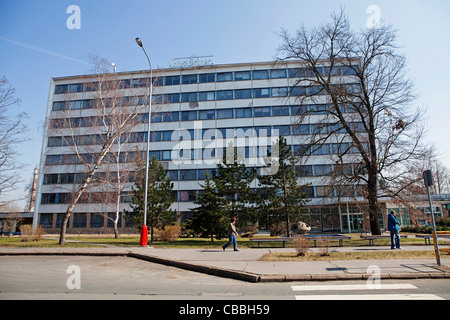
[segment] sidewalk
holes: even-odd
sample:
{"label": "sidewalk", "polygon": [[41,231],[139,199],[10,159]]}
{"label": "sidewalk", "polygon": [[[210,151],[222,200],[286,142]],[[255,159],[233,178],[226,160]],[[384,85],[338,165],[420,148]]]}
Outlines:
{"label": "sidewalk", "polygon": [[[230,250],[223,252],[221,248],[215,249],[170,249],[146,247],[138,247],[132,248],[108,246],[107,247],[87,248],[0,248],[0,255],[79,255],[102,256],[126,256],[203,273],[252,282],[334,280],[355,280],[378,276],[382,279],[390,279],[443,278],[450,279],[450,255],[445,254],[441,256],[442,267],[437,266],[436,259],[371,260],[312,261],[294,262],[283,262],[261,261],[263,255],[272,252],[296,252],[291,248],[260,248],[241,249],[237,252]],[[333,247],[329,251],[386,250],[390,250],[386,247]],[[433,250],[433,246],[405,246],[404,250]]]}

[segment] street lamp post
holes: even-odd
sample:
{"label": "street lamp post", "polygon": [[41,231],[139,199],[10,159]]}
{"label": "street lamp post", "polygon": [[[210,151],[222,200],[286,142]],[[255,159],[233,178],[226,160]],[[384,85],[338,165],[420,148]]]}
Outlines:
{"label": "street lamp post", "polygon": [[429,188],[429,187],[433,185],[433,178],[431,170],[427,170],[423,172],[423,176],[425,184],[427,191],[428,199],[429,203],[429,207],[432,219],[433,235],[434,245],[435,249],[436,261],[439,266],[442,266],[440,256],[438,240],[436,232],[436,226],[431,199]]}
{"label": "street lamp post", "polygon": [[148,123],[147,140],[146,157],[145,184],[144,207],[144,219],[142,229],[141,228],[140,246],[147,246],[148,234],[147,219],[148,197],[148,185],[149,181],[148,177],[149,173],[149,160],[150,136],[151,116],[152,94],[152,68],[150,59],[146,52],[140,39],[141,38],[136,38],[135,40],[137,44],[141,47],[148,61],[150,70],[150,77],[149,92],[148,96],[149,100],[148,107]]}

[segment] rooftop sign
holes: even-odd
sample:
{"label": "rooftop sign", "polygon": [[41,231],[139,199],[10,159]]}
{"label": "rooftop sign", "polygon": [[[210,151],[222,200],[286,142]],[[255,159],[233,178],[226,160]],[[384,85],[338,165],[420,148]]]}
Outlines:
{"label": "rooftop sign", "polygon": [[169,68],[185,68],[198,67],[214,65],[214,56],[199,56],[194,54],[190,57],[180,58],[176,58],[169,60]]}

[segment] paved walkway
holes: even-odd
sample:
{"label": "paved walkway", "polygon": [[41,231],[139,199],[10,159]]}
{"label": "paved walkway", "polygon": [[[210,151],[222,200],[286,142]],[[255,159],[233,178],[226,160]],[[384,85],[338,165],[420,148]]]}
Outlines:
{"label": "paved walkway", "polygon": [[[0,248],[0,255],[93,255],[97,256],[108,255],[121,255],[145,260],[194,271],[252,282],[267,281],[300,281],[323,280],[353,280],[379,276],[383,279],[440,278],[450,279],[450,254],[441,254],[442,267],[437,266],[435,259],[370,260],[344,260],[322,261],[284,262],[261,261],[263,255],[272,252],[296,252],[291,248],[259,248],[240,249],[237,253],[229,249],[223,253],[222,248],[214,249],[172,249],[145,247],[125,247],[105,246],[107,247],[78,248]],[[391,250],[387,247],[371,247],[332,247],[329,251],[370,251]],[[433,246],[404,246],[403,250],[428,250],[433,251]]]}

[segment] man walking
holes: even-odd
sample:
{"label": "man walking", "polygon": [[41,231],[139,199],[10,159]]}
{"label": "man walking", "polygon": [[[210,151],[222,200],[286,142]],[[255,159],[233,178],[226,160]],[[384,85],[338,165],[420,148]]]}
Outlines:
{"label": "man walking", "polygon": [[[398,220],[396,219],[394,210],[393,212],[392,210],[388,216],[388,230],[390,231],[391,241],[391,249],[401,249],[400,245],[399,224],[400,224]],[[395,244],[394,241],[394,237],[395,239]]]}
{"label": "man walking", "polygon": [[228,227],[228,232],[229,242],[223,246],[223,252],[229,245],[233,244],[234,246],[234,251],[238,251],[237,246],[237,242],[236,237],[238,234],[235,227],[236,219],[237,218],[233,217]]}

